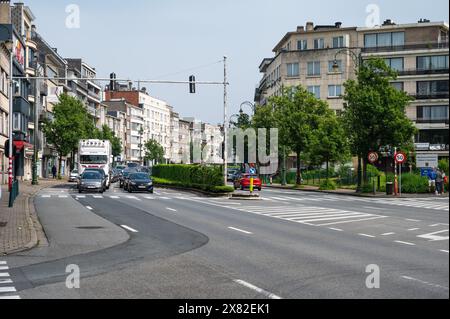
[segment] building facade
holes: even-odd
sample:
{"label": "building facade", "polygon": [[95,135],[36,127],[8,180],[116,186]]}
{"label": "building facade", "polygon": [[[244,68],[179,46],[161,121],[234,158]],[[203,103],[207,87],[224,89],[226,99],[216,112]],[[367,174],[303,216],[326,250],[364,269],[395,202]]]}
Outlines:
{"label": "building facade", "polygon": [[[373,28],[343,27],[340,22],[327,26],[314,26],[313,22],[308,22],[305,27],[298,27],[296,31],[287,33],[273,50],[275,57],[264,59],[258,68],[263,75],[255,93],[255,102],[261,105],[265,105],[270,97],[281,94],[283,87],[302,85],[317,97],[328,102],[331,108],[338,113],[343,110],[344,82],[356,78],[355,70],[360,56],[363,60],[375,57],[382,58],[392,68],[398,71],[398,78],[391,82],[393,86],[408,93],[414,99],[407,108],[407,115],[415,124],[419,131],[415,138],[417,154],[436,154],[440,157],[449,157],[448,94],[448,59],[449,55],[448,40],[448,24],[443,22],[432,22],[422,19],[416,23],[406,24],[396,24],[391,20],[386,20],[382,26]],[[339,70],[332,68],[336,59]]]}

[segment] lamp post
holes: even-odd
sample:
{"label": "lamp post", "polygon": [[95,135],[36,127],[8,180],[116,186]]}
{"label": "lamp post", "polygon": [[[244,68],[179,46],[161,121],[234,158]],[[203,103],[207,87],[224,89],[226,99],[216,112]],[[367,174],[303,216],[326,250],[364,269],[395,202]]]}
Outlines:
{"label": "lamp post", "polygon": [[[338,50],[335,54],[335,55],[332,68],[334,72],[338,72],[340,71],[340,67],[338,62],[337,57],[340,54],[345,54],[349,55],[352,59],[354,63],[355,67],[355,73],[358,74],[361,66],[362,66],[363,62],[362,56],[361,52],[357,53],[354,52],[354,51],[349,48],[345,48]],[[364,154],[358,154],[358,180],[357,191],[360,192],[361,190],[362,183],[361,182],[362,176],[362,172],[361,161]]]}
{"label": "lamp post", "polygon": [[[38,142],[37,144],[38,136],[38,126],[39,128],[38,113],[39,115],[38,109],[40,105],[39,82],[38,77],[35,80],[35,99],[34,118],[33,147],[32,171],[32,185],[38,185],[37,163],[38,161]],[[41,75],[43,68],[39,63],[36,55],[35,58],[35,74],[37,77]]]}

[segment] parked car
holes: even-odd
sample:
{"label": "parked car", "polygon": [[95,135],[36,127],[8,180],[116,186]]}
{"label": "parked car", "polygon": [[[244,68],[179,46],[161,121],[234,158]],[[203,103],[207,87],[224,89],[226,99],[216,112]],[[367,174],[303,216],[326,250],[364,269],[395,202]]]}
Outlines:
{"label": "parked car", "polygon": [[79,171],[76,169],[74,169],[70,174],[69,178],[69,182],[77,182],[79,177]]}
{"label": "parked car", "polygon": [[117,183],[119,180],[120,175],[120,173],[121,175],[120,170],[116,169],[112,169],[111,182],[112,183]]}
{"label": "parked car", "polygon": [[153,182],[149,175],[146,173],[140,172],[136,172],[138,173],[133,173],[129,175],[128,179],[126,181],[126,185],[124,188],[130,193],[134,192],[135,191],[143,191],[151,193],[153,193]]}
{"label": "parked car", "polygon": [[81,193],[84,191],[94,191],[102,193],[105,191],[104,177],[101,173],[93,171],[85,171],[80,177],[78,183],[78,192]]}
{"label": "parked car", "polygon": [[139,168],[140,165],[137,163],[131,162],[126,165],[128,166],[126,167],[135,169]]}
{"label": "parked car", "polygon": [[139,172],[148,173],[146,174],[151,175],[152,171],[150,167],[142,166],[140,166],[138,170]]}
{"label": "parked car", "polygon": [[240,172],[240,170],[239,169],[231,168],[232,169],[228,169],[227,174],[227,180],[230,181],[234,182],[234,181]]}
{"label": "parked car", "polygon": [[260,178],[256,175],[246,174],[242,174],[242,173],[238,175],[234,181],[234,188],[237,189],[242,189],[240,190],[249,189],[250,187],[250,179],[253,178],[253,183],[255,191],[256,190],[261,191],[262,187],[262,183]]}
{"label": "parked car", "polygon": [[125,186],[126,180],[128,179],[129,175],[136,172],[136,170],[134,169],[127,168],[125,169],[124,169],[120,177],[119,182],[119,186],[120,188],[124,188],[126,191]]}
{"label": "parked car", "polygon": [[104,190],[102,191],[106,191],[109,188],[107,180],[108,176],[107,177],[103,169],[90,168],[86,168],[84,172],[95,172],[99,173],[102,177],[103,186]]}

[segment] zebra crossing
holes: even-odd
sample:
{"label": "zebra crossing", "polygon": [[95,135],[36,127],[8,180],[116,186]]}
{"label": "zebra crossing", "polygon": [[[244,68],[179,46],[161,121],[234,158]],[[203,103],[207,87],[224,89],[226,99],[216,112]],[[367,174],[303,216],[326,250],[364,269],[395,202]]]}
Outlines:
{"label": "zebra crossing", "polygon": [[14,294],[18,291],[16,289],[13,285],[13,281],[9,273],[9,268],[6,261],[0,261],[0,299],[20,299],[20,295]]}
{"label": "zebra crossing", "polygon": [[303,205],[296,205],[298,206],[286,207],[255,206],[235,207],[229,207],[239,211],[261,215],[265,216],[313,226],[327,226],[331,225],[369,220],[382,218],[386,218],[387,216],[355,211],[331,208],[319,207]]}

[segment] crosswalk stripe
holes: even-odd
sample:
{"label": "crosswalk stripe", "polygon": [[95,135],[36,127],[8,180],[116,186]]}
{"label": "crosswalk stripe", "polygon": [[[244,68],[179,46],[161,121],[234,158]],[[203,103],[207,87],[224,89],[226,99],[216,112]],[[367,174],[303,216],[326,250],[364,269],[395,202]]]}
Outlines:
{"label": "crosswalk stripe", "polygon": [[0,293],[15,292],[17,291],[15,287],[0,287]]}
{"label": "crosswalk stripe", "polygon": [[290,219],[294,217],[303,218],[310,218],[322,216],[339,216],[345,214],[345,213],[334,212],[330,211],[331,212],[312,213],[302,214],[286,214],[268,215],[273,217]]}
{"label": "crosswalk stripe", "polygon": [[6,261],[0,261],[0,265],[6,265]]}
{"label": "crosswalk stripe", "polygon": [[9,273],[5,272],[7,273],[0,273],[0,277],[10,277]]}
{"label": "crosswalk stripe", "polygon": [[0,279],[0,284],[10,284],[14,282],[10,279]]}
{"label": "crosswalk stripe", "polygon": [[0,296],[0,299],[6,300],[9,299],[21,299],[20,296]]}
{"label": "crosswalk stripe", "polygon": [[[301,222],[303,222],[307,223],[319,221],[336,220],[351,218],[357,217],[353,215],[351,216],[338,217],[326,218],[321,219],[305,220]],[[355,214],[360,214],[359,217],[372,216],[369,214],[363,214],[357,213]]]}
{"label": "crosswalk stripe", "polygon": [[337,213],[321,214],[317,214],[310,216],[302,216],[287,218],[289,219],[296,220],[309,219],[314,218],[312,219],[319,218],[337,217],[344,216],[357,215],[361,215],[361,213],[358,213],[354,212],[352,213]]}
{"label": "crosswalk stripe", "polygon": [[0,266],[0,270],[9,270],[9,267],[7,266]]}

